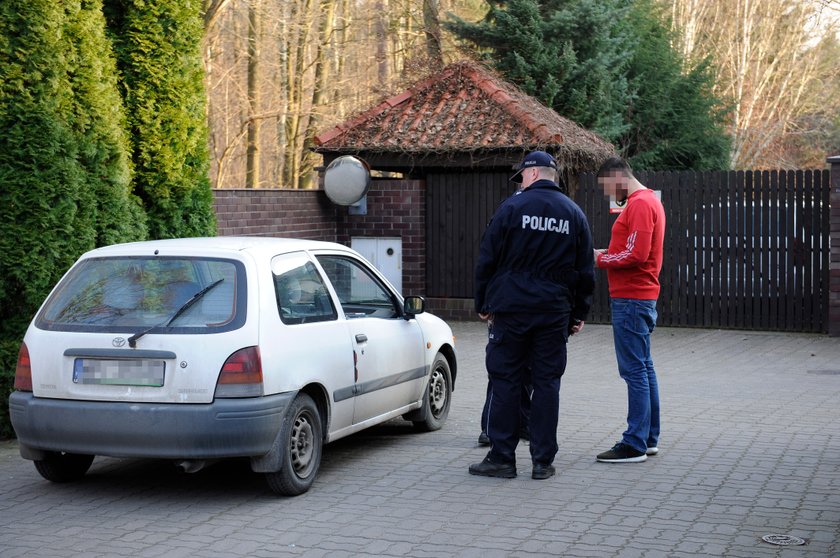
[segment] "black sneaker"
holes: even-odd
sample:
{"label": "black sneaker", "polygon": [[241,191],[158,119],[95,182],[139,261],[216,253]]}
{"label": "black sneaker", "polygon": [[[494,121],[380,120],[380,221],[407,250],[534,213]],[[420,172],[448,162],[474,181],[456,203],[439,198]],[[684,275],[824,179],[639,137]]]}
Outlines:
{"label": "black sneaker", "polygon": [[647,459],[646,452],[639,451],[628,445],[622,442],[618,442],[608,451],[598,454],[596,458],[598,462],[615,463],[622,463],[641,462]]}
{"label": "black sneaker", "polygon": [[514,478],[517,476],[517,472],[515,464],[505,464],[495,463],[489,460],[489,458],[485,458],[482,462],[469,465],[469,473],[475,475],[502,478]]}
{"label": "black sneaker", "polygon": [[481,446],[489,446],[491,443],[489,437],[486,432],[482,431],[479,436],[478,439],[478,445]]}

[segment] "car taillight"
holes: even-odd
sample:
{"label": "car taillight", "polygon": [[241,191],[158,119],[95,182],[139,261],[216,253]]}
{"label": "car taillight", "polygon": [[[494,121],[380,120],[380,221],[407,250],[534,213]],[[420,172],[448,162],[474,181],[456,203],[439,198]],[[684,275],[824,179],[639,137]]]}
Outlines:
{"label": "car taillight", "polygon": [[227,398],[238,397],[251,397],[263,395],[263,382],[259,347],[254,346],[238,350],[227,359],[222,368],[216,385],[215,397]]}
{"label": "car taillight", "polygon": [[25,343],[22,343],[19,353],[15,373],[14,388],[21,391],[32,391],[31,363],[28,349]]}

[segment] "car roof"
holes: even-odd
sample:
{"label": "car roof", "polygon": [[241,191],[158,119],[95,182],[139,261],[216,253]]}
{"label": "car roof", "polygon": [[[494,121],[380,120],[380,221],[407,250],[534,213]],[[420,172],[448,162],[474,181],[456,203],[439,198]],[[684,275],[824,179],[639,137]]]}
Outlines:
{"label": "car roof", "polygon": [[337,243],[305,239],[246,236],[222,236],[218,237],[199,237],[145,241],[119,244],[98,248],[87,252],[83,257],[102,257],[122,255],[157,255],[161,256],[172,255],[212,255],[219,256],[226,252],[248,252],[254,255],[273,255],[304,250],[336,250],[346,252],[351,252],[350,248]]}

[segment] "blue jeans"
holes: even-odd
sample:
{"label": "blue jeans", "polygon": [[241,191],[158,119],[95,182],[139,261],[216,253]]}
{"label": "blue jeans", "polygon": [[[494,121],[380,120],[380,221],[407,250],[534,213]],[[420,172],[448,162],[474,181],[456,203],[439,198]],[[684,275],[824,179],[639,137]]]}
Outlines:
{"label": "blue jeans", "polygon": [[611,299],[612,323],[616,356],[620,375],[628,386],[628,401],[627,430],[623,433],[622,441],[639,451],[644,451],[649,447],[657,447],[660,431],[660,412],[658,384],[651,353],[650,337],[655,327],[657,316],[655,300],[622,299]]}

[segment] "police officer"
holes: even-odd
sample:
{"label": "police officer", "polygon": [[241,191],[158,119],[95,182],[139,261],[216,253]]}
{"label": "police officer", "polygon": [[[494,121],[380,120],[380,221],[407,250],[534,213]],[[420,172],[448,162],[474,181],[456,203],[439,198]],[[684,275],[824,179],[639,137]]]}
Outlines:
{"label": "police officer", "polygon": [[[532,389],[530,381],[530,368],[526,368],[520,402],[520,439],[528,441],[530,437],[529,429]],[[480,446],[490,446],[490,440],[487,434],[487,426],[489,415],[489,409],[492,403],[492,389],[491,384],[488,379],[485,402],[481,416],[481,431],[477,441]],[[519,173],[512,179],[520,185],[516,192],[512,195],[518,195],[522,193],[522,186]]]}
{"label": "police officer", "polygon": [[524,371],[530,362],[533,391],[530,428],[530,447],[533,479],[547,479],[555,474],[553,461],[558,449],[556,435],[559,407],[559,386],[566,364],[566,343],[568,336],[581,330],[589,308],[594,287],[594,270],[592,240],[587,220],[578,206],[562,193],[555,179],[557,167],[555,159],[543,150],[527,154],[512,181],[522,182],[522,194],[511,197],[500,205],[482,238],[476,272],[475,308],[480,318],[489,322],[486,364],[493,394],[486,429],[492,446],[484,460],[469,466],[470,474],[513,479],[516,475],[515,451],[519,440],[520,403]]}

